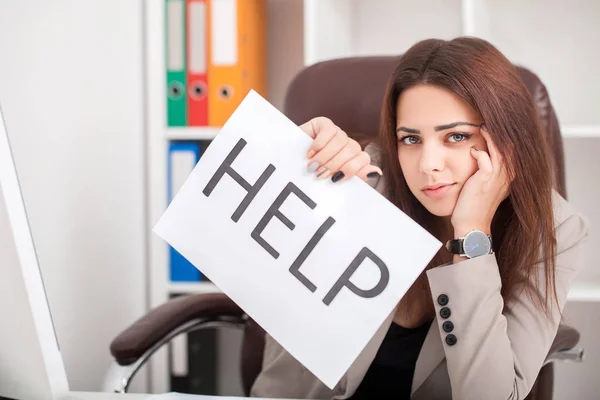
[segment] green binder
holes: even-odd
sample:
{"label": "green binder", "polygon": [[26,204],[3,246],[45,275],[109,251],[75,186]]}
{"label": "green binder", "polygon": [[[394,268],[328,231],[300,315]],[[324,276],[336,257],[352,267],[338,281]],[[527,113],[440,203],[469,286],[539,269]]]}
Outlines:
{"label": "green binder", "polygon": [[185,33],[186,7],[185,0],[165,0],[165,9],[166,83],[167,126],[172,127],[187,126],[186,66],[186,31]]}

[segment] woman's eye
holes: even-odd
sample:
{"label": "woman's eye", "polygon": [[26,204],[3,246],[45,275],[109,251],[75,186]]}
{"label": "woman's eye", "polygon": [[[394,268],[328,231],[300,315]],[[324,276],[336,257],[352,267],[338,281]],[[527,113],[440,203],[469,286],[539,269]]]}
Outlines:
{"label": "woman's eye", "polygon": [[418,137],[414,136],[405,136],[401,138],[400,137],[399,141],[405,144],[409,145],[413,145],[418,143],[419,139]]}
{"label": "woman's eye", "polygon": [[461,142],[470,138],[471,136],[471,135],[459,133],[455,133],[450,135],[449,140],[454,143],[459,142]]}

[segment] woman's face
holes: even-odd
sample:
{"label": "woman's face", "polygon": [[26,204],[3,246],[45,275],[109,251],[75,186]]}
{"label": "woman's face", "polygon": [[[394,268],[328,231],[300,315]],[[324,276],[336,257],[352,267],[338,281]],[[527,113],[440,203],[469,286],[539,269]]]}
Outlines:
{"label": "woman's face", "polygon": [[488,151],[486,142],[480,131],[480,127],[483,122],[478,113],[459,97],[445,88],[422,84],[407,89],[400,95],[397,107],[397,120],[398,158],[406,181],[411,192],[430,213],[442,217],[451,217],[464,183],[477,171],[477,162],[470,153],[471,146],[479,150]]}

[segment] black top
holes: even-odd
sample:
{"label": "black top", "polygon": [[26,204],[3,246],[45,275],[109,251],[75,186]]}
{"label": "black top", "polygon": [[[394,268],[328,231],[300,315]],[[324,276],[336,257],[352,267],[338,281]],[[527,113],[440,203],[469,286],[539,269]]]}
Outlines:
{"label": "black top", "polygon": [[355,393],[350,399],[354,400],[367,399],[383,399],[387,398],[402,399],[410,399],[415,365],[422,346],[432,321],[416,328],[405,328],[393,322],[390,327],[374,359],[362,381]]}

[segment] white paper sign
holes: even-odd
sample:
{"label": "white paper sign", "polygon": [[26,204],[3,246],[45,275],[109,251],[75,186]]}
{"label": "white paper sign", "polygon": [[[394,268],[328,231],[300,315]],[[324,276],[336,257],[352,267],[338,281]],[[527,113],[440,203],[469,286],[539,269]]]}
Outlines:
{"label": "white paper sign", "polygon": [[153,230],[184,256],[244,310],[293,356],[331,389],[335,386],[442,244],[366,183],[356,177],[334,184],[330,179],[320,180],[306,170],[306,153],[313,140],[256,92],[251,91],[220,131]]}

